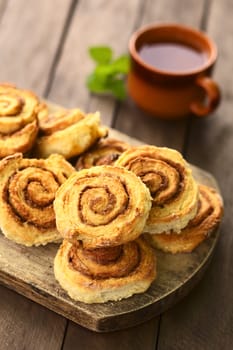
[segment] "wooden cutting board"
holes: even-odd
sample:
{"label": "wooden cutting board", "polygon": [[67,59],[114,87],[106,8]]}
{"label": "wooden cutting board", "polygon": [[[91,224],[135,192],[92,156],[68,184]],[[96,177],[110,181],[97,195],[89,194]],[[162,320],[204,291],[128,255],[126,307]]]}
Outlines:
{"label": "wooden cutting board", "polygon": [[[148,291],[142,294],[135,295],[127,299],[116,302],[110,302],[103,304],[92,304],[90,305],[73,301],[59,285],[54,278],[53,269],[53,261],[58,248],[60,244],[49,244],[44,247],[34,247],[30,248],[22,246],[10,241],[0,234],[0,283],[42,305],[89,329],[100,332],[104,332],[122,329],[141,323],[159,314],[176,303],[189,292],[196,283],[200,280],[210,261],[219,237],[219,230],[215,230],[209,238],[204,242],[191,254],[184,254],[170,255],[156,250],[158,277],[152,284]],[[212,175],[196,167],[192,167],[195,178],[200,182],[218,189],[217,183]],[[132,144],[139,144],[140,142],[120,133],[115,130],[111,130],[110,135],[128,142]]]}

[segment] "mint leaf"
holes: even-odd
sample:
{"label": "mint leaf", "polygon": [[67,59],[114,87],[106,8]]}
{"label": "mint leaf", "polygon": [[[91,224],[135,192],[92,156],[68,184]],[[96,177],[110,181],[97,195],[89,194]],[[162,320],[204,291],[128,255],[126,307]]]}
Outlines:
{"label": "mint leaf", "polygon": [[125,55],[124,55],[113,61],[103,65],[103,64],[98,65],[95,69],[95,74],[99,75],[104,77],[104,76],[116,74],[118,73],[123,74],[127,74],[129,70],[129,57]]}
{"label": "mint leaf", "polygon": [[99,77],[93,73],[88,76],[87,81],[87,86],[89,90],[93,93],[102,94],[111,94],[118,99],[121,100],[125,99],[127,94],[126,93],[125,83],[123,80],[113,77],[108,77],[107,79],[103,80],[104,79],[99,79]]}
{"label": "mint leaf", "polygon": [[97,46],[95,47],[90,47],[89,49],[89,53],[92,59],[99,64],[105,64],[110,62],[112,58],[112,49],[106,46]]}
{"label": "mint leaf", "polygon": [[111,82],[111,84],[110,89],[115,97],[120,100],[124,100],[125,99],[127,95],[125,86],[125,82],[124,81],[119,79],[115,79],[115,80]]}
{"label": "mint leaf", "polygon": [[126,98],[127,96],[125,84],[125,77],[129,70],[130,63],[128,55],[122,55],[117,58],[113,59],[113,54],[112,49],[106,46],[102,46],[98,47],[93,47],[89,48],[89,53],[92,59],[96,62],[96,66],[91,74],[87,78],[86,83],[87,87],[92,93],[101,94],[109,94],[113,95],[117,99],[122,100]]}
{"label": "mint leaf", "polygon": [[103,79],[105,79],[109,76],[113,75],[115,72],[114,68],[110,62],[108,65],[99,65],[95,68],[94,73],[96,75]]}
{"label": "mint leaf", "polygon": [[87,79],[86,83],[89,90],[90,91],[94,93],[105,93],[106,91],[106,87],[105,80],[100,79],[93,73],[87,77]]}
{"label": "mint leaf", "polygon": [[127,55],[122,55],[113,62],[112,63],[112,68],[115,72],[124,73],[122,74],[127,74],[129,70],[130,64],[129,56]]}

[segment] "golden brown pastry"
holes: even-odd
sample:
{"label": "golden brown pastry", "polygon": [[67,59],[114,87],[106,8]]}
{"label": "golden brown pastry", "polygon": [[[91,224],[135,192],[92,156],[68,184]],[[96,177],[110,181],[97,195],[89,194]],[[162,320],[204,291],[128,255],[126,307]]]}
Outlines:
{"label": "golden brown pastry", "polygon": [[41,102],[39,106],[38,107],[37,114],[39,127],[39,129],[42,122],[43,124],[43,120],[47,119],[49,112],[49,108],[47,104],[45,103],[47,102]]}
{"label": "golden brown pastry", "polygon": [[93,166],[102,165],[113,165],[120,155],[122,153],[128,149],[130,145],[123,141],[111,138],[107,138],[101,140],[90,149],[80,156],[75,166],[77,170],[85,169],[89,168]]}
{"label": "golden brown pastry", "polygon": [[54,265],[54,270],[55,276],[64,290],[66,290],[72,299],[88,303],[102,303],[110,300],[114,301],[129,297],[134,294],[143,292],[147,290],[156,276],[156,262],[154,253],[150,246],[143,239],[139,238],[136,241],[130,242],[118,247],[108,248],[101,248],[90,251],[82,249],[82,245],[72,245],[69,241],[64,240],[55,258]]}
{"label": "golden brown pastry", "polygon": [[35,151],[36,156],[40,158],[45,158],[54,153],[62,154],[67,159],[76,156],[87,150],[91,146],[99,139],[106,136],[108,131],[106,127],[100,126],[100,117],[99,112],[87,114],[85,114],[77,108],[72,110],[64,110],[56,112],[52,114],[41,113],[39,120],[40,132],[41,136],[37,140]]}
{"label": "golden brown pastry", "polygon": [[126,169],[113,166],[98,166],[88,169],[84,169],[71,175],[71,176],[58,190],[54,203],[57,228],[64,238],[72,240],[81,240],[86,247],[93,247],[93,248],[110,246],[122,244],[137,238],[141,233],[143,229],[151,207],[151,199],[149,191],[139,178],[133,173],[126,170]]}
{"label": "golden brown pastry", "polygon": [[198,211],[196,215],[181,232],[180,234],[172,233],[166,233],[154,235],[147,235],[147,238],[151,244],[155,247],[160,249],[166,252],[173,253],[190,252],[194,250],[200,243],[208,237],[219,224],[223,214],[223,204],[222,199],[215,189],[203,185],[199,185],[199,200]]}
{"label": "golden brown pastry", "polygon": [[81,170],[73,174],[57,191],[54,205],[57,227],[59,231],[65,238],[55,258],[54,265],[54,272],[57,280],[73,299],[87,303],[101,303],[129,297],[134,294],[144,292],[156,277],[156,265],[154,253],[149,244],[142,239],[138,238],[142,231],[148,216],[151,206],[151,199],[149,191],[140,179],[133,173],[125,169],[112,166],[103,165]]}
{"label": "golden brown pastry", "polygon": [[123,153],[118,159],[115,164],[117,166],[122,166],[135,173],[146,184],[150,191],[152,198],[152,208],[144,230],[146,232],[156,234],[169,231],[180,232],[196,214],[198,201],[198,186],[192,175],[191,169],[178,151],[166,148],[145,145],[131,148]]}
{"label": "golden brown pastry", "polygon": [[38,108],[40,105],[38,98],[30,91],[20,89],[10,84],[0,84],[0,158],[19,152],[26,153],[31,149],[35,142],[38,131],[38,122],[37,118]]}
{"label": "golden brown pastry", "polygon": [[75,170],[61,155],[51,155],[47,160],[39,159],[24,159],[20,153],[17,153],[0,160],[0,194],[1,198],[0,205],[0,227],[4,235],[8,238],[18,243],[28,246],[43,244],[62,239],[56,228],[55,215],[53,205],[55,194],[59,187]]}

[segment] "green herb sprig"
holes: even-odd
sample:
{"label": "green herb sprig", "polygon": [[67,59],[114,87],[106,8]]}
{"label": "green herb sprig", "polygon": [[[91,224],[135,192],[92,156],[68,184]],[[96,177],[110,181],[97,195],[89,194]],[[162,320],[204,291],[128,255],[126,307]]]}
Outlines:
{"label": "green herb sprig", "polygon": [[113,51],[110,47],[106,46],[96,46],[89,48],[89,54],[96,64],[94,70],[87,78],[86,84],[90,92],[97,94],[108,94],[113,95],[116,99],[120,100],[124,100],[127,96],[125,83],[125,78],[129,70],[129,55],[122,55],[116,58],[113,58]]}

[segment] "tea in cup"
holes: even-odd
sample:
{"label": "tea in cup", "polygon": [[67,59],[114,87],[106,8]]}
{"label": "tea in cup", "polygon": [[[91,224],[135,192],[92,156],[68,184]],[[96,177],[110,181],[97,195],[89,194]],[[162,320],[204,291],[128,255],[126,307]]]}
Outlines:
{"label": "tea in cup", "polygon": [[217,48],[213,41],[205,34],[195,29],[178,24],[162,24],[147,26],[135,32],[132,36],[129,43],[129,49],[131,60],[131,68],[127,80],[128,93],[138,106],[150,114],[157,117],[169,119],[183,118],[191,114],[201,117],[209,115],[216,108],[220,101],[220,90],[217,84],[211,77],[212,71],[217,58]]}

